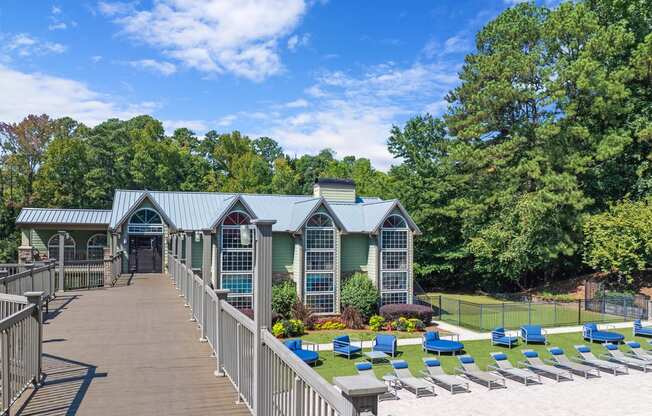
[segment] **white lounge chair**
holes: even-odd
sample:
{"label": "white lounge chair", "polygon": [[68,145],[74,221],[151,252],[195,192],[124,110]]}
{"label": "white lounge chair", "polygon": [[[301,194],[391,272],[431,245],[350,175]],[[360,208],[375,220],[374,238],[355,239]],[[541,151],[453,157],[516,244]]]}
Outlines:
{"label": "white lounge chair", "polygon": [[461,367],[456,368],[456,372],[465,376],[470,380],[481,384],[485,384],[490,390],[494,387],[499,387],[506,388],[506,382],[504,377],[493,374],[492,373],[480,370],[472,357],[468,355],[457,356],[460,366]]}
{"label": "white lounge chair", "polygon": [[559,367],[567,369],[574,373],[583,375],[587,380],[592,375],[600,377],[600,368],[590,366],[576,362],[567,357],[562,349],[558,347],[547,348],[552,356],[552,360],[545,360],[543,361]]}
{"label": "white lounge chair", "polygon": [[652,360],[645,360],[627,355],[620,350],[617,345],[613,344],[604,344],[604,346],[606,353],[602,355],[605,359],[613,361],[627,366],[641,369],[645,373],[650,369],[652,369]]}
{"label": "white lounge chair", "polygon": [[557,367],[557,366],[545,363],[539,356],[537,352],[533,350],[523,350],[522,352],[525,361],[519,362],[519,365],[526,367],[533,371],[546,374],[555,377],[556,381],[559,382],[564,379],[569,380],[573,380],[573,375],[571,371]]}
{"label": "white lounge chair", "polygon": [[423,395],[435,395],[435,385],[424,380],[426,379],[414,377],[409,369],[406,361],[402,360],[390,360],[394,373],[400,384],[404,388],[414,393],[417,398],[421,397]]}
{"label": "white lounge chair", "polygon": [[588,346],[584,345],[575,345],[574,347],[579,355],[578,360],[582,363],[590,365],[601,368],[601,369],[611,371],[615,376],[619,373],[629,374],[629,370],[627,366],[622,364],[613,362],[598,358],[593,354]]}
{"label": "white lounge chair", "polygon": [[439,360],[431,358],[423,358],[423,360],[426,370],[422,370],[421,374],[435,384],[444,385],[453,394],[457,390],[459,391],[470,392],[469,385],[467,380],[459,376],[446,374],[442,368]]}
{"label": "white lounge chair", "polygon": [[505,376],[522,381],[527,386],[530,381],[541,383],[540,375],[524,369],[514,367],[508,359],[507,354],[500,352],[489,353],[494,360],[495,364],[489,365],[488,368],[490,368]]}

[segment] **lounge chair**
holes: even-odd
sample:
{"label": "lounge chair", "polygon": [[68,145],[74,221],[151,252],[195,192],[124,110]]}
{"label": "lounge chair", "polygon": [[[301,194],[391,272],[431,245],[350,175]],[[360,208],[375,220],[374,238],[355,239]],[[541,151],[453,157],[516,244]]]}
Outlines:
{"label": "lounge chair", "polygon": [[520,336],[522,340],[526,345],[530,343],[538,343],[547,344],[547,332],[539,325],[525,325],[520,328]]}
{"label": "lounge chair", "polygon": [[604,370],[612,371],[615,376],[620,372],[627,374],[629,371],[627,366],[619,363],[615,363],[607,360],[598,358],[593,354],[588,346],[584,345],[575,345],[574,347],[580,356],[578,358],[581,363],[598,367]]}
{"label": "lounge chair", "polygon": [[556,381],[559,382],[563,379],[572,380],[573,378],[572,372],[558,367],[554,365],[548,364],[541,359],[536,351],[530,350],[521,350],[525,361],[519,362],[519,365],[526,367],[535,372],[543,373],[555,377]]}
{"label": "lounge chair", "polygon": [[[373,369],[372,363],[365,361],[355,363],[355,368],[359,375],[368,376],[377,379]],[[386,381],[388,385],[388,392],[379,396],[379,400],[398,400],[399,398],[397,393],[396,384],[393,380],[389,380],[383,379],[383,381]]]}
{"label": "lounge chair", "polygon": [[428,382],[423,378],[414,377],[409,369],[406,361],[402,360],[391,360],[390,362],[394,371],[394,374],[402,387],[414,393],[417,398],[421,397],[425,391],[427,395],[435,395],[434,384]]}
{"label": "lounge chair", "polygon": [[643,326],[642,322],[639,318],[639,320],[635,320],[633,326],[633,335],[636,336],[652,336],[652,326]]}
{"label": "lounge chair", "polygon": [[[319,359],[319,355],[317,351],[317,345],[309,342],[303,341],[300,339],[293,339],[287,340],[284,343],[292,352],[308,365],[312,365],[316,363]],[[305,348],[304,350],[304,346],[312,349],[312,350]]]}
{"label": "lounge chair", "polygon": [[493,374],[492,373],[480,370],[472,357],[468,355],[458,356],[460,367],[456,368],[456,372],[463,375],[472,381],[474,381],[480,384],[486,384],[490,390],[494,387],[499,387],[506,388],[506,382],[504,377]]}
{"label": "lounge chair", "polygon": [[495,329],[491,333],[491,345],[499,345],[506,346],[510,348],[518,344],[518,336],[511,336],[507,334],[505,328],[500,327]]}
{"label": "lounge chair", "polygon": [[360,346],[353,345],[353,342],[348,335],[343,335],[333,339],[333,355],[343,355],[350,359],[353,355],[362,354],[362,340],[355,340],[360,343]]}
{"label": "lounge chair", "polygon": [[469,385],[467,380],[459,376],[446,374],[442,369],[440,361],[436,359],[427,357],[423,359],[426,370],[422,370],[421,373],[425,378],[430,380],[434,384],[440,385],[440,386],[444,385],[450,390],[451,394],[455,394],[455,390],[461,390],[465,392],[470,392]]}
{"label": "lounge chair", "polygon": [[372,343],[372,351],[378,351],[383,352],[392,356],[393,358],[397,352],[397,338],[392,335],[377,335]]}
{"label": "lounge chair", "polygon": [[629,354],[633,356],[646,361],[648,360],[652,360],[652,350],[646,350],[641,347],[640,343],[633,341],[626,341],[625,343],[629,348]]}
{"label": "lounge chair", "polygon": [[[431,352],[436,352],[439,356],[442,352],[447,353],[451,353],[454,355],[464,349],[464,346],[461,342],[452,340],[445,340],[440,338],[439,332],[435,331],[429,331],[424,334],[422,342],[422,347],[424,351]],[[452,334],[451,337],[456,336],[455,334]]]}
{"label": "lounge chair", "polygon": [[564,368],[574,373],[583,375],[587,380],[592,374],[600,378],[600,369],[595,367],[590,366],[576,362],[567,357],[562,349],[558,347],[547,348],[552,356],[552,360],[544,360],[547,362],[558,367]]}
{"label": "lounge chair", "polygon": [[638,368],[642,370],[645,374],[649,369],[652,369],[652,359],[648,360],[643,360],[624,353],[619,349],[617,345],[613,344],[603,344],[607,353],[601,356],[608,360],[628,366]]}
{"label": "lounge chair", "polygon": [[[583,338],[591,342],[612,343],[619,343],[624,340],[624,336],[618,333],[604,330],[600,330],[596,323],[588,323],[583,326]],[[614,326],[606,326],[605,329],[612,328]]]}
{"label": "lounge chair", "polygon": [[501,352],[493,352],[489,354],[494,360],[495,364],[490,364],[488,367],[507,377],[516,379],[522,381],[527,386],[529,381],[541,383],[540,375],[524,369],[514,367],[508,359],[507,355]]}

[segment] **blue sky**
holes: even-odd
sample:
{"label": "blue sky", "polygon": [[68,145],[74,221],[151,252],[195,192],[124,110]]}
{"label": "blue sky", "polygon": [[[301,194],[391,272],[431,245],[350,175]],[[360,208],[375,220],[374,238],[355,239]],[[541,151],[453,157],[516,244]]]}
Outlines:
{"label": "blue sky", "polygon": [[187,126],[200,135],[212,128],[224,133],[235,129],[252,136],[268,135],[280,142],[289,154],[313,153],[325,147],[333,148],[339,157],[351,154],[371,158],[375,165],[385,170],[393,162],[385,144],[391,124],[400,124],[418,113],[442,114],[445,93],[457,84],[457,74],[465,54],[473,50],[473,36],[486,22],[517,1],[503,0],[362,1],[310,0],[166,0],[119,2],[108,0],[44,1],[4,0],[0,5],[0,121],[18,121],[29,113],[46,113],[54,117],[67,115],[91,125],[112,117],[125,118],[145,113],[162,120],[169,133],[176,127]]}

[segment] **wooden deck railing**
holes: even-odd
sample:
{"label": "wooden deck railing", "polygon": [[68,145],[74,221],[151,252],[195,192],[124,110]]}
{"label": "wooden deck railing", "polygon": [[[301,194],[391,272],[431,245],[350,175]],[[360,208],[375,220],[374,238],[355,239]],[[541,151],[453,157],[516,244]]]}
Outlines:
{"label": "wooden deck railing", "polygon": [[56,290],[55,275],[55,265],[54,261],[49,261],[44,263],[13,265],[0,265],[0,270],[7,270],[14,271],[15,273],[3,276],[0,275],[0,293],[18,295],[22,295],[26,292],[35,291],[43,291],[46,301],[52,298]]}
{"label": "wooden deck railing", "polygon": [[0,393],[2,405],[2,414],[8,414],[9,409],[26,389],[31,385],[37,386],[41,379],[42,333],[42,314],[41,303],[43,292],[27,292],[25,297],[7,294],[0,294],[0,302],[3,312],[15,311],[0,319]]}
{"label": "wooden deck railing", "polygon": [[[202,280],[173,255],[168,255],[168,274],[191,310],[191,315],[203,329],[207,341],[215,354],[217,365],[216,373],[227,376],[236,389],[240,398],[253,413],[255,397],[262,397],[266,405],[258,406],[260,414],[255,416],[271,415],[280,416],[350,416],[357,415],[351,402],[287,348],[264,327],[261,334],[262,346],[259,362],[255,362],[254,351],[256,329],[252,320],[227,302],[226,297],[228,291],[216,290],[204,285]],[[265,367],[265,378],[258,388],[264,389],[262,396],[256,395],[254,383],[254,371],[260,366]],[[205,316],[202,316],[202,298],[204,303]]]}

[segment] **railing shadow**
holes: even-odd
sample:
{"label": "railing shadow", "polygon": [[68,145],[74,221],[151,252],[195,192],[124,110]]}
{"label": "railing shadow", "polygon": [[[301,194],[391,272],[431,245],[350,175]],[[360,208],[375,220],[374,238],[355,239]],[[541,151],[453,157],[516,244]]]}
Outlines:
{"label": "railing shadow", "polygon": [[62,415],[69,416],[76,415],[92,381],[99,377],[106,377],[107,373],[96,373],[97,366],[43,353],[43,371],[45,375],[42,385],[37,389],[31,391],[15,414],[23,416],[40,415],[50,415],[55,416]]}
{"label": "railing shadow", "polygon": [[44,323],[56,317],[64,311],[70,303],[77,299],[80,295],[75,294],[69,295],[64,294],[60,294],[50,301],[45,312],[43,313],[43,317]]}

